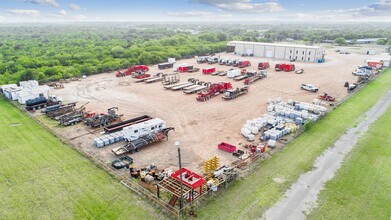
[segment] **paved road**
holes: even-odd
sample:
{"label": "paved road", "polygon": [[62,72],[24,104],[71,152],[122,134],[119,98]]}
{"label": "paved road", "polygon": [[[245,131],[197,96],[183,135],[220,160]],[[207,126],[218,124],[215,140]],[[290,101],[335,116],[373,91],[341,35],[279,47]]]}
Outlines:
{"label": "paved road", "polygon": [[391,101],[391,89],[379,102],[366,113],[366,118],[355,127],[350,129],[337,140],[332,147],[328,148],[323,154],[316,159],[313,170],[301,175],[297,182],[293,184],[289,190],[285,193],[285,197],[266,212],[263,218],[274,220],[283,220],[292,219],[296,220],[305,218],[304,212],[307,212],[316,205],[317,195],[322,190],[324,183],[333,178],[334,175],[341,165],[341,163],[346,156],[356,144],[361,134],[365,133],[370,125],[385,112]]}

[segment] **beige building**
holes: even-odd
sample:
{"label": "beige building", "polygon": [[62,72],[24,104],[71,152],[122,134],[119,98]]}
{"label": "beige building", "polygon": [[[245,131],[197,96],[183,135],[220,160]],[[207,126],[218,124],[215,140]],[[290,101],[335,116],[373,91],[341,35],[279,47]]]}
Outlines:
{"label": "beige building", "polygon": [[317,46],[298,45],[292,44],[285,44],[265,43],[255,42],[235,41],[231,41],[227,43],[227,52],[234,52],[239,55],[245,54],[248,55],[252,55],[256,57],[290,60],[295,59],[296,61],[309,62],[315,62],[320,63],[324,62],[325,49],[323,47]]}

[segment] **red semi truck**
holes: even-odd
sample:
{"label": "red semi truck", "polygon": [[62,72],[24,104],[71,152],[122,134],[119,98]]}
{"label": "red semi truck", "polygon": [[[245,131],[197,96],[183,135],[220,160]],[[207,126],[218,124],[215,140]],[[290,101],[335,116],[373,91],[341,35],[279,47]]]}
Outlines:
{"label": "red semi truck", "polygon": [[264,70],[270,67],[270,66],[269,62],[262,62],[258,63],[258,69],[260,70]]}
{"label": "red semi truck", "polygon": [[239,61],[238,66],[240,68],[244,68],[248,66],[251,66],[251,63],[248,61]]}

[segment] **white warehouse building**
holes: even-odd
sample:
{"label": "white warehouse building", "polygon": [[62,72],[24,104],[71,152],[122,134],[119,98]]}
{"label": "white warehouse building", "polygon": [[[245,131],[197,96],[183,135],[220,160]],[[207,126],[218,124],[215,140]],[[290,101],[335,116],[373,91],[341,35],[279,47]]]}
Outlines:
{"label": "white warehouse building", "polygon": [[231,41],[227,43],[227,52],[234,52],[239,55],[245,54],[263,58],[279,59],[290,60],[295,59],[296,61],[309,62],[315,62],[320,63],[324,62],[325,50],[323,47],[317,46],[313,46],[290,44],[285,44],[265,43],[257,42],[235,41]]}

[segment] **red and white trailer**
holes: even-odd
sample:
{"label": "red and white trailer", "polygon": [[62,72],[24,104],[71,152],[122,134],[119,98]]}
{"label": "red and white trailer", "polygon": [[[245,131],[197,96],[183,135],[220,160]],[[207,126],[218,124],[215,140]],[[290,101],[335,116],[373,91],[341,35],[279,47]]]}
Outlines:
{"label": "red and white trailer", "polygon": [[203,74],[210,74],[214,72],[216,72],[216,68],[214,67],[206,67],[208,68],[204,68],[202,71]]}
{"label": "red and white trailer", "polygon": [[178,68],[178,72],[188,72],[188,71],[193,69],[193,65],[185,64],[181,64],[183,65],[179,65]]}
{"label": "red and white trailer", "polygon": [[370,67],[374,67],[379,68],[383,67],[384,64],[382,60],[380,59],[370,59],[366,60],[368,66]]}

